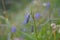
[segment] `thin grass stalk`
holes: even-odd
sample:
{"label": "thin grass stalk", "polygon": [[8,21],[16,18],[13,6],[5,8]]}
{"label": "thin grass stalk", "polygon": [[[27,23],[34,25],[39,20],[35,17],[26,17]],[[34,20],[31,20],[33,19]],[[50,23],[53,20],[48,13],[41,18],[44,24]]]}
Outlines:
{"label": "thin grass stalk", "polygon": [[3,14],[6,19],[8,19],[7,11],[5,5],[5,0],[2,0],[2,4],[3,10]]}
{"label": "thin grass stalk", "polygon": [[31,11],[31,15],[33,19],[34,25],[34,31],[36,39],[37,40],[38,40],[38,31],[37,26],[35,20],[33,12],[32,14],[32,9]]}
{"label": "thin grass stalk", "polygon": [[56,32],[54,32],[54,40],[56,40]]}

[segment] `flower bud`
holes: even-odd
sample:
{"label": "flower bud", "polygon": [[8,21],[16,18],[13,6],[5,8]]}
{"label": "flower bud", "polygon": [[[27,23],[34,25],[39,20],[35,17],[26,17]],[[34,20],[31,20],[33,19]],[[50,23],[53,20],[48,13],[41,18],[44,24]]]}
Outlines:
{"label": "flower bud", "polygon": [[14,26],[12,26],[11,31],[12,33],[16,32],[16,27]]}
{"label": "flower bud", "polygon": [[33,16],[35,16],[35,19],[39,19],[41,15],[39,14],[41,13],[37,13]]}
{"label": "flower bud", "polygon": [[25,16],[24,24],[27,24],[29,22],[30,16],[31,15],[27,14]]}

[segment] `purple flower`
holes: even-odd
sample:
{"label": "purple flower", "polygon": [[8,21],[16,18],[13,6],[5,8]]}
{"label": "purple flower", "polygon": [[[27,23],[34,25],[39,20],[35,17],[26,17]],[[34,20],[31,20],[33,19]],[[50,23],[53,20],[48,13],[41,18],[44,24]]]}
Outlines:
{"label": "purple flower", "polygon": [[12,26],[11,31],[12,33],[16,32],[16,27],[14,26]]}
{"label": "purple flower", "polygon": [[46,5],[46,9],[49,9],[50,7],[50,2],[47,2]]}
{"label": "purple flower", "polygon": [[31,15],[27,14],[25,16],[24,24],[27,24],[29,21],[30,16]]}
{"label": "purple flower", "polygon": [[34,15],[36,19],[39,19],[41,15],[39,14],[41,13],[37,13]]}

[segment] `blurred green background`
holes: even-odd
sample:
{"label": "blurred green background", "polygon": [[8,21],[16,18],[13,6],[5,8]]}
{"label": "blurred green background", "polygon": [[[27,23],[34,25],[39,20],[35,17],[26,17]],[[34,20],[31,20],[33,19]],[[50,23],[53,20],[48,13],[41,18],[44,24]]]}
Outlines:
{"label": "blurred green background", "polygon": [[[52,34],[51,22],[52,24],[53,22],[57,24],[56,25],[60,25],[60,0],[0,0],[0,40],[13,40],[13,38],[23,38],[19,40],[36,40],[35,37],[36,39],[34,32],[32,32],[32,26],[34,26],[34,22],[33,24],[34,19],[33,21],[29,20],[30,21],[26,24],[23,23],[25,19],[25,15],[28,13],[32,14],[30,13],[34,14],[37,13],[37,12],[41,14],[41,18],[40,19],[35,21],[36,24],[38,29],[37,28],[38,32],[38,37],[37,35],[38,39],[39,40],[60,40],[60,33],[58,32],[60,29],[59,30],[57,26],[57,28],[56,35],[55,33],[55,37],[54,39],[54,34]],[[11,33],[11,28],[13,24],[16,26],[16,32],[15,33]],[[47,9],[45,5],[44,7],[44,3],[48,3],[49,1],[50,5],[51,6]],[[8,35],[7,36],[7,34],[8,34]],[[59,26],[59,27],[60,27],[60,26]]]}

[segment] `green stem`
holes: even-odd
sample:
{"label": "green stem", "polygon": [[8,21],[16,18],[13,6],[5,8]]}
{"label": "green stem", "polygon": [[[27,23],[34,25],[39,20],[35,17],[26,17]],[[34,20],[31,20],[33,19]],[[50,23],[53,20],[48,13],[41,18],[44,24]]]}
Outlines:
{"label": "green stem", "polygon": [[2,0],[2,4],[3,10],[3,16],[6,18],[8,18],[8,16],[5,4],[5,0]]}
{"label": "green stem", "polygon": [[34,30],[35,32],[36,40],[38,40],[38,36],[37,38],[38,34],[36,23],[33,17],[34,23]]}
{"label": "green stem", "polygon": [[38,33],[37,26],[35,21],[34,14],[33,15],[31,11],[31,14],[33,19],[34,25],[34,29],[36,40],[38,40]]}

